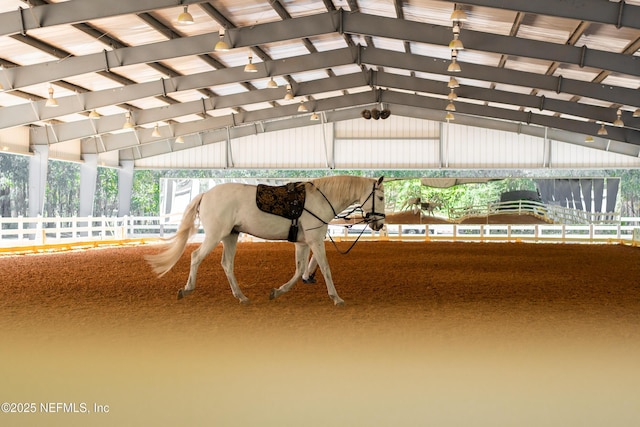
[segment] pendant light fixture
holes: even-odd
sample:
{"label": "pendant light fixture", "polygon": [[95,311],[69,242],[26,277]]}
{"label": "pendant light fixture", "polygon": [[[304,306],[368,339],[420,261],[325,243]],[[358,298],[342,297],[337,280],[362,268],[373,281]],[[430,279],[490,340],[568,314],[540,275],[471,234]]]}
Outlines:
{"label": "pendant light fixture", "polygon": [[617,116],[616,120],[613,123],[614,126],[619,127],[624,127],[624,123],[621,118],[622,113],[622,109],[618,109],[616,114]]}
{"label": "pendant light fixture", "polygon": [[604,136],[608,135],[608,133],[605,127],[604,123],[602,123],[600,128],[598,129],[597,134],[599,136]]}
{"label": "pendant light fixture", "polygon": [[90,112],[88,117],[93,120],[96,120],[101,119],[99,118],[103,116],[99,113],[98,113],[95,109]]}
{"label": "pendant light fixture", "polygon": [[45,104],[46,107],[58,107],[58,102],[54,97],[54,88],[50,85],[48,89],[48,97]]}
{"label": "pendant light fixture", "polygon": [[267,84],[267,88],[276,89],[278,88],[278,84],[277,83],[272,76]]}
{"label": "pendant light fixture", "polygon": [[248,58],[248,62],[244,68],[244,72],[249,72],[254,73],[258,71],[254,63],[253,65],[252,58],[253,58],[251,52],[249,52]]}
{"label": "pendant light fixture", "polygon": [[123,129],[128,130],[132,130],[135,126],[131,119],[131,112],[129,111],[128,110],[125,114],[126,121],[125,122],[123,126]]}
{"label": "pendant light fixture", "polygon": [[160,131],[159,130],[159,126],[157,122],[154,127],[154,129],[152,133],[152,137],[158,138],[161,137]]}
{"label": "pendant light fixture", "polygon": [[292,89],[290,84],[287,84],[286,89],[286,93],[284,99],[285,100],[293,100],[294,98],[293,94],[292,93]]}
{"label": "pendant light fixture", "polygon": [[447,69],[448,72],[461,72],[461,68],[459,64],[457,63],[457,59],[458,51],[452,48],[451,53],[451,57],[452,61],[449,65]]}
{"label": "pendant light fixture", "polygon": [[221,51],[228,51],[230,50],[230,46],[224,41],[224,37],[225,33],[223,28],[220,28],[219,33],[219,40],[214,47],[214,51],[220,52]]}
{"label": "pendant light fixture", "polygon": [[192,15],[188,12],[188,5],[184,5],[183,12],[178,15],[177,22],[180,25],[190,25],[195,23],[194,19]]}

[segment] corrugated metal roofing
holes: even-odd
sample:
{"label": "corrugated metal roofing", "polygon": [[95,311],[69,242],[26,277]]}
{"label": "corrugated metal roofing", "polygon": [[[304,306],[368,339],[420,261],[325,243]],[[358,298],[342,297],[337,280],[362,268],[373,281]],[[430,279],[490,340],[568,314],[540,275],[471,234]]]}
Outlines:
{"label": "corrugated metal roofing", "polygon": [[[572,2],[475,0],[461,3],[444,0],[298,0],[182,0],[29,0],[3,0],[0,4],[0,130],[24,126],[30,127],[31,144],[59,144],[80,139],[82,153],[117,152],[120,159],[138,159],[193,148],[175,143],[175,137],[288,119],[298,127],[300,115],[323,111],[322,120],[348,120],[359,116],[361,109],[382,104],[417,118],[439,112],[444,122],[449,78],[454,74],[461,86],[457,89],[455,123],[480,123],[477,119],[509,121],[597,137],[597,131],[604,122],[610,140],[640,148],[640,118],[633,115],[640,107],[640,1],[581,0]],[[455,8],[464,10],[469,20],[459,23],[464,50],[453,52],[448,45],[454,34],[451,15]],[[186,6],[195,21],[193,25],[180,25],[176,19]],[[127,112],[131,113],[136,132],[120,132]],[[213,50],[221,32],[232,49],[226,52]],[[446,71],[455,53],[463,71],[456,74]],[[60,106],[56,109],[44,106],[51,87]],[[250,54],[258,70],[255,74],[242,71]],[[103,116],[88,127],[88,114],[94,109]],[[613,126],[619,108],[624,126]],[[158,123],[163,137],[152,136],[154,124]],[[283,99],[289,84],[294,100]],[[309,113],[297,112],[301,102],[308,106]],[[279,86],[276,90],[267,86],[272,77]]]}

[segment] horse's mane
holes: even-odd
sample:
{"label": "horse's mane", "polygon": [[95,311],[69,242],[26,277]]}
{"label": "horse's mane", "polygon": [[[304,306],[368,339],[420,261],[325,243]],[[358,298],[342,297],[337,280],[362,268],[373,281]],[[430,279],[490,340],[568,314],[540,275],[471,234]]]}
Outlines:
{"label": "horse's mane", "polygon": [[362,177],[345,175],[340,175],[338,176],[333,176],[323,177],[311,180],[313,184],[310,189],[310,192],[314,192],[318,189],[324,193],[329,200],[334,200],[346,197],[352,201],[354,201],[360,197],[365,191],[370,190],[374,179]]}

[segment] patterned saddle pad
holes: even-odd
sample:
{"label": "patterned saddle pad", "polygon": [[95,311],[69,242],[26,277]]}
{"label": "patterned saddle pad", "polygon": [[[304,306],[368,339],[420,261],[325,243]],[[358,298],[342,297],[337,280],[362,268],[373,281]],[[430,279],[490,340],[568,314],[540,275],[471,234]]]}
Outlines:
{"label": "patterned saddle pad", "polygon": [[304,208],[306,192],[304,183],[296,182],[298,183],[289,183],[283,186],[272,186],[261,184],[257,185],[256,201],[257,207],[262,211],[284,217],[291,220],[298,219],[301,215]]}

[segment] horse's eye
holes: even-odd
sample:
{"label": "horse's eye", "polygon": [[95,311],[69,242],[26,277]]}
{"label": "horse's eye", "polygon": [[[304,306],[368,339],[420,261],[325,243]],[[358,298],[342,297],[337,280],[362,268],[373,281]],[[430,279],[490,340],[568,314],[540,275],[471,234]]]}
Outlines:
{"label": "horse's eye", "polygon": [[384,197],[382,196],[378,196],[379,200],[382,201],[384,200]]}

